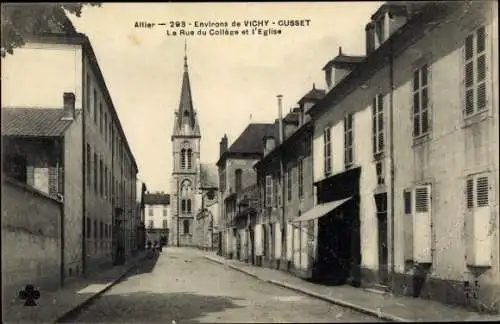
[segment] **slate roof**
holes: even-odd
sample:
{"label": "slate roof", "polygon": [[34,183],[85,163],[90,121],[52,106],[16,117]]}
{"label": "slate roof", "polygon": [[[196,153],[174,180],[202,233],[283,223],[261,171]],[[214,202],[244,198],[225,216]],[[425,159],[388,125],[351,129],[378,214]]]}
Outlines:
{"label": "slate roof", "polygon": [[21,136],[44,137],[53,137],[62,136],[64,132],[72,122],[72,120],[62,120],[64,113],[64,109],[31,108],[2,108],[1,119],[1,132],[2,136]]}
{"label": "slate roof", "polygon": [[305,95],[300,99],[298,103],[301,104],[305,101],[317,101],[321,99],[325,96],[326,92],[324,89],[316,89],[314,84],[313,83],[313,88]]}
{"label": "slate roof", "polygon": [[325,70],[329,68],[333,65],[341,64],[348,65],[356,65],[364,61],[366,57],[367,56],[362,56],[346,55],[341,53],[331,60],[324,66],[322,70]]}
{"label": "slate roof", "polygon": [[144,204],[151,205],[169,205],[170,203],[170,196],[169,194],[155,193],[146,193],[144,196]]}
{"label": "slate roof", "polygon": [[200,163],[200,179],[201,187],[206,188],[211,188],[209,187],[215,188],[213,187],[218,188],[218,171],[217,167],[213,164],[207,163]]}
{"label": "slate roof", "polygon": [[250,123],[247,127],[235,141],[230,147],[228,151],[231,153],[253,153],[262,154],[264,150],[264,136],[276,136],[274,128],[276,124],[258,123]]}

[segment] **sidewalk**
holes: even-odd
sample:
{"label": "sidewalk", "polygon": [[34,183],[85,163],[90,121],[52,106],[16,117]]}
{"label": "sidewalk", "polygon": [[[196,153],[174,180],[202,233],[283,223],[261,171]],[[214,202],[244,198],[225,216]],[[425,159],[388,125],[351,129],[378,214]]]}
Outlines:
{"label": "sidewalk", "polygon": [[36,302],[38,306],[30,307],[24,306],[24,302],[19,299],[12,300],[4,305],[2,323],[53,323],[63,319],[67,316],[75,312],[106,291],[125,277],[130,271],[134,269],[138,262],[144,260],[147,256],[146,252],[139,252],[136,256],[130,259],[123,265],[119,266],[115,266],[106,270],[93,273],[87,278],[82,278],[75,280],[56,291],[41,291],[41,296]]}
{"label": "sidewalk", "polygon": [[424,299],[401,296],[385,295],[369,292],[361,288],[355,288],[347,285],[334,287],[324,286],[306,281],[285,272],[264,267],[258,267],[234,260],[229,260],[212,253],[204,257],[210,260],[224,265],[261,280],[324,300],[331,303],[346,307],[375,316],[384,320],[399,322],[466,321],[500,321],[500,315],[494,315],[482,314]]}

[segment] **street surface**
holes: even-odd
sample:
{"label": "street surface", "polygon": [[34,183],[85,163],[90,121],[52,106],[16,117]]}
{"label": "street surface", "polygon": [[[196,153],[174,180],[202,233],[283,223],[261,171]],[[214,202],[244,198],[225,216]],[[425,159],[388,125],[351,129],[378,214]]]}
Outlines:
{"label": "street surface", "polygon": [[248,322],[381,322],[376,318],[347,309],[258,280],[236,271],[205,259],[200,251],[180,248],[168,248],[163,251],[158,259],[145,262],[120,283],[112,288],[78,314],[70,321],[91,323],[102,322],[148,323],[147,322],[175,323]]}

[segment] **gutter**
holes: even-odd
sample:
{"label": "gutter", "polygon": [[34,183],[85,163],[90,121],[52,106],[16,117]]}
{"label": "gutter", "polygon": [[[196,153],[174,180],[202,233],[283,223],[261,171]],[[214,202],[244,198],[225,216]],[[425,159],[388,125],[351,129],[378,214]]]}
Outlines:
{"label": "gutter", "polygon": [[389,97],[389,121],[390,135],[389,139],[390,153],[390,184],[391,188],[390,199],[390,207],[391,211],[390,213],[391,229],[390,233],[391,237],[391,264],[392,284],[393,288],[395,284],[394,276],[395,272],[395,225],[395,205],[394,201],[395,189],[395,178],[394,155],[394,124],[394,85],[394,45],[392,40],[390,40],[389,63],[390,94]]}

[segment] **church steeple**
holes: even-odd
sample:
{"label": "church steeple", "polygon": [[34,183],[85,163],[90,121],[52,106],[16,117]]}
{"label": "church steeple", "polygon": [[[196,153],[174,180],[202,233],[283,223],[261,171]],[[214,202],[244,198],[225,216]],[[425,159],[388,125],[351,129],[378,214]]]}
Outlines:
{"label": "church steeple", "polygon": [[200,134],[195,111],[193,105],[188,69],[187,56],[187,45],[185,42],[184,68],[180,100],[178,110],[176,113],[176,122],[174,131],[174,135],[180,135],[199,136]]}

